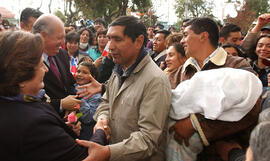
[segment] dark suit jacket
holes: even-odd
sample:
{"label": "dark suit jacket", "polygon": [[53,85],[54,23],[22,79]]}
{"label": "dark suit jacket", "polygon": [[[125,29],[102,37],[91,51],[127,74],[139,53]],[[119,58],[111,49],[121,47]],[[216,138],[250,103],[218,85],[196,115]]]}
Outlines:
{"label": "dark suit jacket", "polygon": [[[80,161],[88,156],[88,149],[80,146],[75,141],[76,135],[62,120],[53,108],[45,102],[27,102],[13,101],[0,98],[0,107],[1,111],[0,116],[0,156],[0,160],[9,161]],[[98,129],[90,140],[105,146],[106,138],[104,131],[100,129]]]}
{"label": "dark suit jacket", "polygon": [[60,48],[59,53],[56,54],[55,59],[60,75],[61,75],[61,79],[63,83],[63,87],[57,78],[54,74],[50,69],[48,66],[49,70],[45,75],[44,78],[44,84],[45,84],[44,88],[46,92],[46,93],[51,99],[51,104],[56,110],[59,114],[60,102],[60,100],[65,97],[69,95],[75,95],[75,88],[74,86],[75,82],[74,78],[70,72],[69,58],[67,54],[63,52],[62,48],[61,50]]}
{"label": "dark suit jacket", "polygon": [[87,148],[80,147],[75,141],[76,135],[62,120],[52,107],[45,102],[27,102],[11,101],[0,98],[0,107],[1,111],[0,116],[0,130],[1,128],[0,137],[0,160],[11,161],[77,161],[81,160],[87,156]]}

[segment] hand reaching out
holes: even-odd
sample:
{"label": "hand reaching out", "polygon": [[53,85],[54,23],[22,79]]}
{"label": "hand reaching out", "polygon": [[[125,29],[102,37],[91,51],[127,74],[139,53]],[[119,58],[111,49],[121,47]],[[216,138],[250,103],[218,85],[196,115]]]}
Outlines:
{"label": "hand reaching out", "polygon": [[110,156],[110,150],[108,146],[103,146],[90,141],[88,141],[76,139],[76,142],[80,145],[84,147],[88,148],[88,157],[83,160],[84,161],[105,161],[109,160]]}
{"label": "hand reaching out", "polygon": [[76,87],[79,89],[83,89],[81,91],[77,92],[77,95],[80,97],[84,97],[84,99],[86,99],[94,95],[95,94],[100,93],[102,90],[102,84],[97,81],[90,75],[90,79],[91,83],[84,85]]}

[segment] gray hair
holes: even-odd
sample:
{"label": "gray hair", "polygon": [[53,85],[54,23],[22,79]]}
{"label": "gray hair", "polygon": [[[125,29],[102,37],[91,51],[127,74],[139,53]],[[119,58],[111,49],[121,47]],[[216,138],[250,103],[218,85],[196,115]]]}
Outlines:
{"label": "gray hair", "polygon": [[269,161],[270,159],[270,138],[269,140],[270,134],[270,123],[268,120],[257,125],[253,130],[251,134],[249,142],[252,153],[252,161]]}
{"label": "gray hair", "polygon": [[266,108],[266,109],[262,111],[259,115],[258,123],[259,121],[259,123],[265,121],[270,121],[270,108]]}
{"label": "gray hair", "polygon": [[62,22],[57,16],[53,15],[49,15],[43,14],[43,15],[39,17],[36,21],[33,26],[32,32],[35,34],[36,33],[41,33],[42,31],[48,34],[49,35],[53,34],[54,32],[54,24],[57,23],[61,22],[62,24]]}

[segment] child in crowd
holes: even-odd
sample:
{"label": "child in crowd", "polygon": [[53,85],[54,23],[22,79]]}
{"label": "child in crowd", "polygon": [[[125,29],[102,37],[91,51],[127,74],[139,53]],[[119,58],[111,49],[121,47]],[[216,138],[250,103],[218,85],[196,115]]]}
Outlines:
{"label": "child in crowd", "polygon": [[[82,99],[82,103],[80,107],[79,111],[83,113],[79,120],[81,121],[81,126],[80,139],[87,140],[91,139],[90,138],[93,134],[93,129],[96,123],[93,119],[93,116],[101,100],[101,95],[102,94],[98,93],[87,99]],[[98,72],[95,66],[95,65],[90,62],[82,62],[78,64],[77,70],[75,75],[76,85],[76,86],[83,85],[89,83],[90,83],[91,77],[91,76],[97,80]]]}

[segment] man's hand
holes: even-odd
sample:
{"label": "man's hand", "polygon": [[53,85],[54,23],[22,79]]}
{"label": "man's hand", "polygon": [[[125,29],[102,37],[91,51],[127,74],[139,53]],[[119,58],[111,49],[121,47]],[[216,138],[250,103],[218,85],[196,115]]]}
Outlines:
{"label": "man's hand", "polygon": [[88,148],[88,157],[83,160],[84,161],[108,161],[110,157],[110,150],[108,146],[104,146],[97,144],[93,142],[82,140],[76,139],[76,142],[80,145],[85,147]]}
{"label": "man's hand", "polygon": [[169,131],[170,133],[174,131],[175,132],[174,135],[175,140],[180,144],[184,141],[186,146],[189,146],[189,141],[190,137],[194,134],[195,131],[189,117],[186,118],[178,121],[171,127],[170,127]]}
{"label": "man's hand", "polygon": [[94,127],[94,131],[93,129],[94,133],[93,131],[94,134],[97,129],[101,129],[105,132],[106,138],[108,141],[110,138],[110,134],[109,121],[106,119],[100,119],[100,121],[99,119]]}
{"label": "man's hand", "polygon": [[76,136],[80,136],[81,126],[81,122],[79,121],[78,120],[77,124],[69,123],[67,122],[66,124],[70,127],[71,127],[73,131],[78,135]]}
{"label": "man's hand", "polygon": [[270,13],[265,13],[267,14],[263,14],[258,17],[257,23],[255,27],[251,30],[251,32],[258,33],[264,25],[265,25],[270,22]]}
{"label": "man's hand", "polygon": [[95,94],[100,93],[102,90],[102,84],[101,84],[97,81],[90,75],[89,74],[91,83],[84,85],[76,87],[79,89],[84,89],[78,92],[77,91],[77,95],[79,95],[79,97],[84,97],[84,99],[86,99],[90,97]]}
{"label": "man's hand", "polygon": [[73,111],[75,110],[77,105],[82,103],[82,101],[78,99],[75,98],[78,96],[74,95],[70,95],[66,97],[62,99],[61,98],[61,103],[62,107],[64,110]]}

